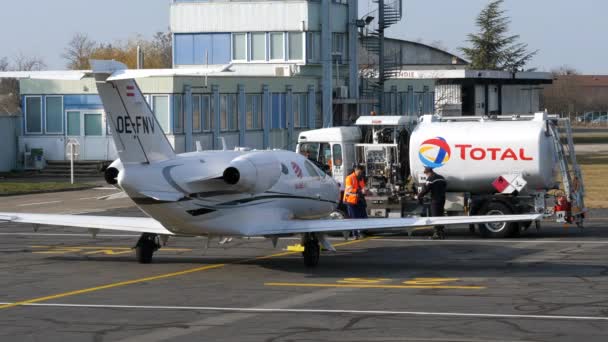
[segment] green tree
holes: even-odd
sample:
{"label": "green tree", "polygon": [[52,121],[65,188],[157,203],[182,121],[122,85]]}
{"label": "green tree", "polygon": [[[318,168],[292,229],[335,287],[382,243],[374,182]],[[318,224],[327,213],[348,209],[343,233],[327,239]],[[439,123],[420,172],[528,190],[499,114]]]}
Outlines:
{"label": "green tree", "polygon": [[476,24],[479,29],[479,33],[469,34],[467,41],[470,47],[461,47],[460,49],[471,63],[470,68],[475,69],[500,70],[511,71],[513,72],[522,70],[527,63],[536,55],[538,51],[529,52],[527,44],[519,42],[520,35],[509,35],[509,28],[510,20],[502,6],[504,0],[495,0],[491,2],[481,11],[476,20]]}

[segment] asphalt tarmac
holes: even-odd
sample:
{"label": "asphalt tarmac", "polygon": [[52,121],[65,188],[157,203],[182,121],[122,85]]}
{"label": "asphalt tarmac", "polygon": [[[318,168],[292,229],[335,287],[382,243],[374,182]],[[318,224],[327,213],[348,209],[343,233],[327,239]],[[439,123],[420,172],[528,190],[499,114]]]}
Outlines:
{"label": "asphalt tarmac", "polygon": [[[529,231],[517,239],[485,240],[469,235],[467,228],[449,230],[449,240],[429,241],[427,231],[418,231],[416,236],[384,235],[357,241],[332,240],[338,250],[336,254],[324,253],[318,268],[305,269],[299,252],[283,251],[297,240],[281,240],[277,249],[265,239],[236,240],[221,246],[215,239],[208,250],[204,251],[205,238],[175,238],[155,255],[154,264],[142,265],[135,262],[132,247],[137,239],[136,235],[102,232],[94,239],[83,229],[41,226],[35,234],[31,225],[0,222],[0,340],[5,341],[529,341],[607,341],[608,334],[608,211],[593,211],[584,231],[546,222],[540,232]],[[113,193],[109,188],[84,191],[0,198],[0,211],[63,213],[82,213],[131,216],[141,215],[128,200],[100,201],[95,198]]]}

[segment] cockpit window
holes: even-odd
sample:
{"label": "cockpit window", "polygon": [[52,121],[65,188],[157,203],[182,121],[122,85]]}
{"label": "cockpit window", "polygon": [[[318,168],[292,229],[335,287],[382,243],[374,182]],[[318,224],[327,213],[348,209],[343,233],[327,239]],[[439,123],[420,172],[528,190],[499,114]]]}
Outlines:
{"label": "cockpit window", "polygon": [[287,175],[289,174],[289,170],[287,166],[285,164],[281,164],[282,172],[283,174]]}
{"label": "cockpit window", "polygon": [[308,173],[311,177],[321,177],[321,173],[317,171],[317,169],[310,161],[306,161],[305,163],[305,167]]}

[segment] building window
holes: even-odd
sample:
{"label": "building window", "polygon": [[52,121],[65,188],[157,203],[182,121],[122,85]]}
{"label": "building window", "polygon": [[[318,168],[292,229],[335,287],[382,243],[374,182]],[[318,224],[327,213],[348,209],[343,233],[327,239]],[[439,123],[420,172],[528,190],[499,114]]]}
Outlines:
{"label": "building window", "polygon": [[307,127],[308,113],[308,98],[307,94],[293,94],[293,100],[294,122],[294,128],[302,128]]}
{"label": "building window", "polygon": [[320,62],[321,41],[320,32],[309,32],[307,35],[307,47],[306,51],[307,55],[307,59],[309,62],[316,63]]}
{"label": "building window", "polygon": [[84,130],[85,136],[103,136],[102,114],[98,113],[84,113]]}
{"label": "building window", "polygon": [[210,96],[206,95],[202,95],[200,99],[201,101],[201,113],[202,127],[203,131],[211,131],[212,123],[213,112],[211,110],[211,105]]}
{"label": "building window", "polygon": [[201,96],[199,95],[193,95],[192,98],[192,128],[193,132],[201,132]]}
{"label": "building window", "polygon": [[174,123],[173,127],[175,133],[183,133],[184,121],[183,109],[183,105],[182,101],[183,97],[182,95],[174,95],[173,102],[173,115]]}
{"label": "building window", "polygon": [[270,60],[284,60],[284,34],[279,32],[270,33]]}
{"label": "building window", "polygon": [[254,61],[266,61],[266,33],[251,33],[251,59]]}
{"label": "building window", "polygon": [[233,52],[232,59],[234,60],[243,61],[247,60],[247,33],[236,33],[232,35],[233,42]]}
{"label": "building window", "polygon": [[68,111],[67,114],[67,135],[70,136],[79,136],[81,135],[80,131],[81,127],[80,122],[80,112],[76,111]]}
{"label": "building window", "polygon": [[237,98],[236,94],[228,94],[220,96],[220,131],[231,131],[238,130],[238,113]]}
{"label": "building window", "polygon": [[26,116],[25,114],[26,128],[26,133],[33,134],[42,134],[42,97],[38,96],[34,97],[29,97],[29,96],[25,98],[25,108]]}
{"label": "building window", "polygon": [[285,101],[286,97],[284,93],[273,93],[271,97],[271,129],[283,129],[287,127],[286,116],[286,103]]}
{"label": "building window", "polygon": [[262,94],[248,94],[246,98],[246,129],[255,130],[262,129],[263,125],[262,114]]}
{"label": "building window", "polygon": [[288,34],[289,42],[289,60],[303,60],[303,33],[299,32],[291,32]]}
{"label": "building window", "polygon": [[153,96],[152,98],[154,114],[161,127],[165,133],[169,132],[170,123],[169,116],[170,111],[169,108],[169,96]]}
{"label": "building window", "polygon": [[46,105],[45,109],[46,117],[46,134],[63,134],[63,97],[59,96],[46,96]]}
{"label": "building window", "polygon": [[343,61],[344,54],[345,48],[345,37],[344,33],[333,33],[332,48],[332,53],[333,61],[338,61],[338,63],[342,63]]}
{"label": "building window", "polygon": [[175,45],[173,49],[175,64],[182,65],[226,64],[231,61],[230,34],[226,33],[206,33],[204,34],[175,34],[174,39]]}

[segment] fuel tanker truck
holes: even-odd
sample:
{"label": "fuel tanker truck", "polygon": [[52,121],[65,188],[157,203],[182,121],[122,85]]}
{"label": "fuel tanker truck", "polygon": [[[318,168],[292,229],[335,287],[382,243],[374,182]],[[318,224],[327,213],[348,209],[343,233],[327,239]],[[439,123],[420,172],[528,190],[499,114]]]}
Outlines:
{"label": "fuel tanker truck", "polygon": [[[328,128],[301,132],[296,150],[321,165],[344,187],[345,179],[356,165],[364,166],[367,189],[366,199],[369,217],[402,217],[427,214],[424,208],[419,207],[416,195],[425,181],[424,168],[430,167],[446,178],[448,184],[445,210],[447,215],[499,215],[531,213],[544,213],[546,219],[553,219],[582,228],[585,214],[583,180],[576,159],[569,120],[545,113],[530,115],[517,115],[486,117],[441,117],[434,115],[425,115],[419,118],[400,116],[361,116],[354,126]],[[477,230],[483,237],[512,237],[533,226],[540,229],[540,222],[489,224],[470,227],[471,231]]]}

